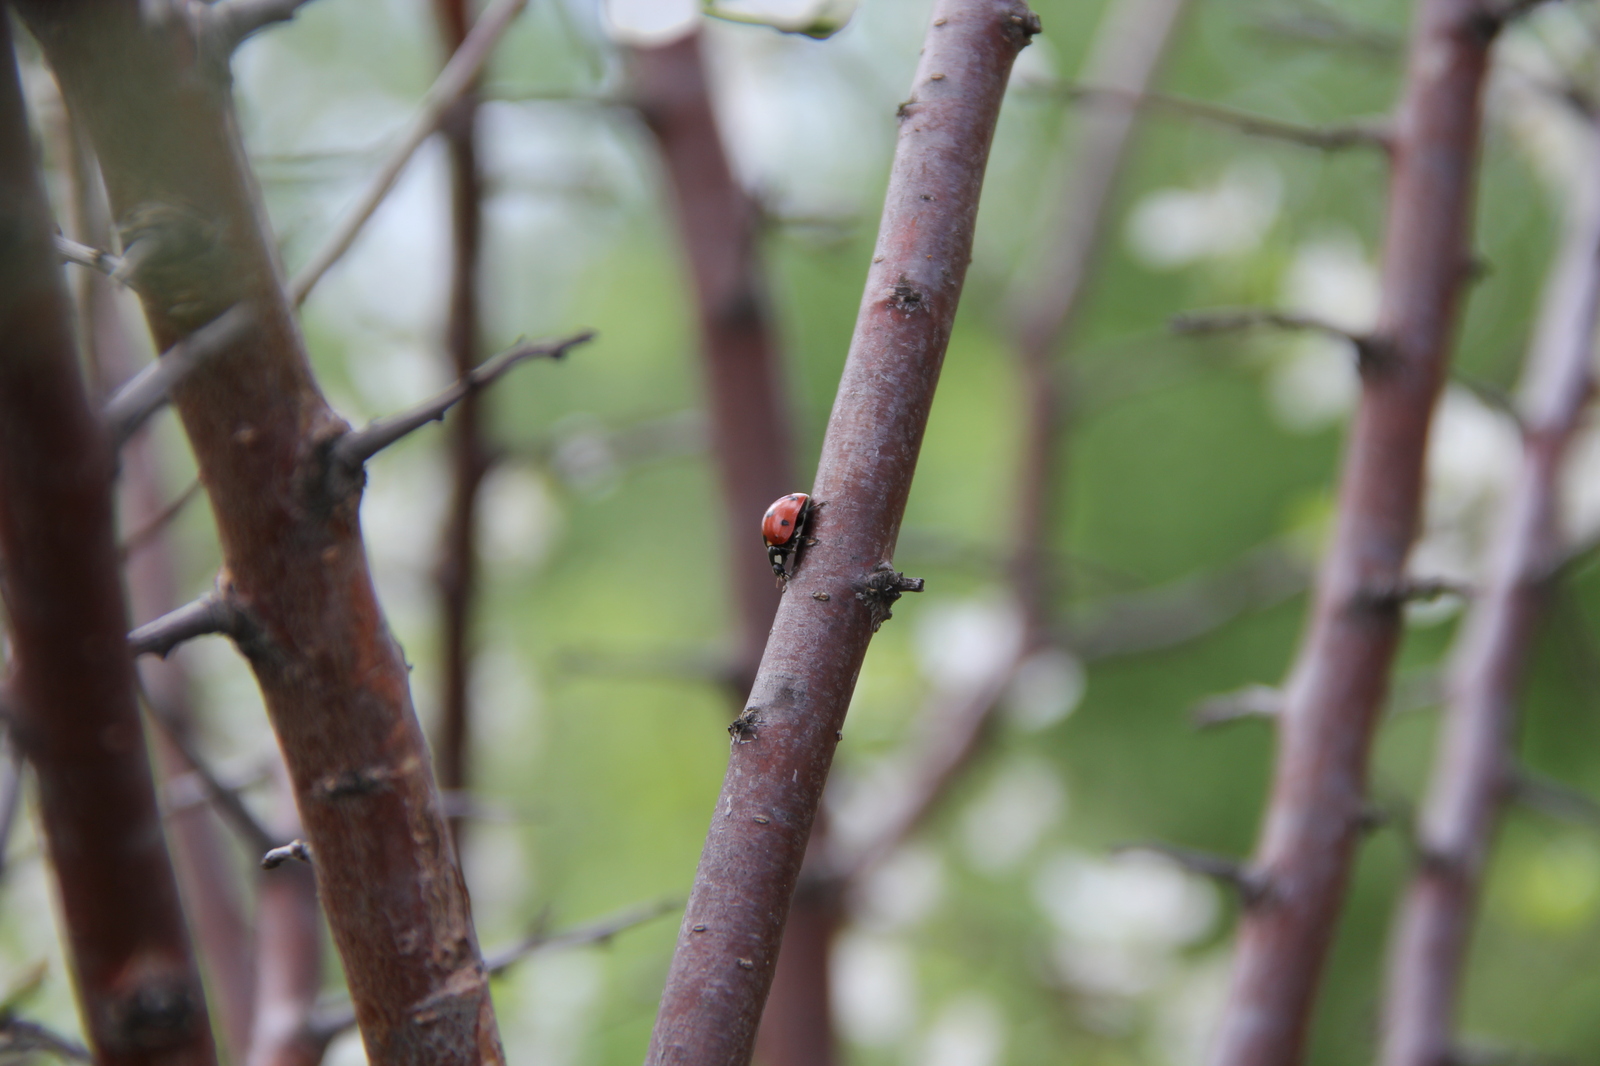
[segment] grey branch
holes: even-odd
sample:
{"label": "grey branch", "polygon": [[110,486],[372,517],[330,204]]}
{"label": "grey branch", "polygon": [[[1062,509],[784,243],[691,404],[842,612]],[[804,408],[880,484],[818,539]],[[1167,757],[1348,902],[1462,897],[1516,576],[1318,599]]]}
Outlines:
{"label": "grey branch", "polygon": [[1254,906],[1265,899],[1269,891],[1266,881],[1256,872],[1251,870],[1243,861],[1198,850],[1154,842],[1143,842],[1124,846],[1114,849],[1120,853],[1142,851],[1160,856],[1191,872],[1210,878],[1233,889],[1245,906]]}
{"label": "grey branch", "polygon": [[203,45],[210,54],[220,59],[230,56],[242,41],[270,24],[291,20],[307,0],[216,0],[215,3],[199,8]]}
{"label": "grey branch", "polygon": [[133,655],[154,654],[163,659],[181,643],[205,635],[239,636],[242,622],[238,606],[213,591],[132,631],[127,638]]}
{"label": "grey branch", "polygon": [[518,364],[536,358],[561,359],[572,347],[586,342],[596,336],[593,331],[586,330],[560,340],[535,344],[522,343],[489,359],[440,393],[409,410],[374,421],[365,428],[347,433],[334,444],[332,458],[335,467],[350,471],[357,470],[368,459],[428,423],[442,419],[446,412],[468,394],[488,386]]}
{"label": "grey branch", "polygon": [[310,847],[304,840],[296,839],[289,843],[266,850],[260,862],[260,869],[270,871],[293,859],[309,865],[313,861]]}
{"label": "grey branch", "polygon": [[[621,933],[681,908],[682,900],[664,900],[657,903],[635,907],[605,919],[552,934],[537,929],[527,937],[503,948],[485,953],[485,970],[493,977],[503,976],[512,966],[531,955],[542,951],[605,944]],[[354,1028],[356,1023],[354,1012],[348,1003],[339,1003],[318,1010],[308,1026],[312,1040],[323,1046],[342,1033]]]}
{"label": "grey branch", "polygon": [[1246,308],[1195,312],[1174,316],[1170,321],[1170,329],[1181,334],[1207,334],[1240,331],[1264,327],[1290,331],[1305,331],[1318,333],[1347,342],[1354,347],[1361,365],[1365,367],[1380,358],[1384,350],[1383,343],[1371,335],[1356,333],[1317,317],[1298,313]]}
{"label": "grey branch", "polygon": [[446,111],[476,83],[479,75],[502,34],[526,5],[527,0],[497,0],[476,19],[469,33],[426,94],[418,112],[372,182],[323,247],[290,282],[289,293],[294,306],[299,307],[328,269],[344,255],[368,220],[388,194],[419,146],[435,131]]}
{"label": "grey branch", "polygon": [[1114,87],[1063,83],[1036,83],[1027,87],[1065,97],[1075,102],[1112,102],[1128,108],[1146,108],[1189,117],[1229,128],[1250,136],[1264,137],[1325,151],[1335,151],[1353,148],[1378,148],[1387,151],[1391,143],[1387,123],[1380,120],[1348,123],[1319,127],[1278,120],[1203,101],[1154,92],[1135,92]]}
{"label": "grey branch", "polygon": [[41,1024],[10,1016],[0,1019],[0,1057],[9,1058],[16,1055],[26,1056],[36,1052],[44,1052],[69,1061],[80,1062],[92,1062],[91,1056],[88,1050],[80,1044],[51,1030]]}
{"label": "grey branch", "polygon": [[234,343],[256,319],[252,309],[240,303],[182,341],[172,346],[156,360],[118,389],[106,403],[104,414],[113,447],[119,450],[147,420],[169,402],[172,390],[206,360]]}

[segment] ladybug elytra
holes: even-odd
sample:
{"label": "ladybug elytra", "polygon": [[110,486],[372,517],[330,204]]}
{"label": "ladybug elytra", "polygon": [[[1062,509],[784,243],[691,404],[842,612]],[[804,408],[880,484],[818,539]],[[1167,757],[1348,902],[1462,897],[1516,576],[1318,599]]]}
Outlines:
{"label": "ladybug elytra", "polygon": [[780,498],[767,509],[762,520],[762,532],[771,564],[780,581],[788,577],[788,561],[806,541],[805,528],[816,506],[806,493],[791,493]]}

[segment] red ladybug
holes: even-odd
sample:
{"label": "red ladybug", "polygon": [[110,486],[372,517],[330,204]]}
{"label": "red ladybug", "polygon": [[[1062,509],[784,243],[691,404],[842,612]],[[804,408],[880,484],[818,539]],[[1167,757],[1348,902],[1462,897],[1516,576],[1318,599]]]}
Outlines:
{"label": "red ladybug", "polygon": [[767,509],[762,520],[762,533],[773,570],[782,581],[789,575],[786,566],[791,555],[795,554],[802,545],[809,542],[805,536],[805,530],[813,511],[821,504],[814,504],[809,496],[803,493],[791,493],[780,498]]}

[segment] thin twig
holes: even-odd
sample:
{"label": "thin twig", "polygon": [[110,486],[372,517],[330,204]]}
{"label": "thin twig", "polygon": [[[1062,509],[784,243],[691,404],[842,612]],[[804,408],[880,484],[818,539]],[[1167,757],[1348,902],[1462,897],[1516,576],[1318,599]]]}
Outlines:
{"label": "thin twig", "polygon": [[225,635],[237,637],[240,631],[241,616],[237,606],[222,595],[212,591],[128,633],[128,645],[135,656],[151,654],[164,658],[181,643],[206,635]]}
{"label": "thin twig", "polygon": [[1523,768],[1518,768],[1507,774],[1506,797],[1529,808],[1555,818],[1600,829],[1600,800],[1582,790]]}
{"label": "thin twig", "polygon": [[192,501],[200,496],[203,486],[196,477],[179,495],[141,526],[124,537],[119,547],[119,554],[124,561],[154,541],[163,531]]}
{"label": "thin twig", "polygon": [[296,839],[287,844],[267,849],[260,860],[260,869],[270,871],[291,860],[309,864],[313,862],[310,847],[304,840]]}
{"label": "thin twig", "polygon": [[470,393],[487,387],[516,365],[537,358],[562,359],[571,347],[587,342],[596,334],[587,330],[557,341],[538,343],[522,343],[482,363],[467,375],[436,395],[408,410],[374,421],[364,428],[344,434],[333,447],[331,458],[336,466],[348,470],[356,470],[374,455],[427,424],[442,419],[449,409]]}
{"label": "thin twig", "polygon": [[[607,918],[552,934],[539,930],[512,944],[484,953],[485,970],[493,977],[502,977],[517,964],[532,955],[551,950],[606,944],[620,934],[680,908],[682,900],[664,900],[658,903],[634,907]],[[355,1013],[347,1002],[320,1008],[309,1024],[312,1038],[324,1045],[340,1034],[356,1027]]]}
{"label": "thin twig", "polygon": [[92,1062],[92,1055],[84,1046],[38,1023],[11,1016],[0,1019],[0,1055],[26,1055],[37,1052],[44,1052],[72,1062]]}
{"label": "thin twig", "polygon": [[1325,151],[1336,151],[1356,147],[1389,149],[1390,137],[1386,123],[1378,121],[1358,122],[1318,127],[1274,119],[1204,101],[1152,91],[1134,91],[1105,85],[1040,82],[1034,80],[1021,88],[1091,103],[1106,101],[1128,108],[1146,108],[1198,119],[1235,130],[1246,135],[1269,138]]}
{"label": "thin twig", "polygon": [[396,147],[355,205],[336,228],[332,236],[289,283],[289,294],[294,306],[299,307],[329,268],[343,256],[395,183],[419,146],[435,131],[447,110],[473,86],[501,36],[526,5],[528,0],[497,0],[477,18],[469,34],[430,88],[416,114]]}
{"label": "thin twig", "polygon": [[222,817],[252,851],[265,852],[277,846],[278,840],[254,814],[244,802],[239,790],[226,784],[194,746],[179,722],[175,721],[167,710],[159,705],[140,688],[140,703],[148,718],[162,731],[200,781],[207,795]]}
{"label": "thin twig", "polygon": [[1190,312],[1174,316],[1169,323],[1171,329],[1178,334],[1199,335],[1241,331],[1264,327],[1288,331],[1304,331],[1317,333],[1352,344],[1360,362],[1364,367],[1382,354],[1383,347],[1376,338],[1368,334],[1356,333],[1316,316],[1265,309],[1243,308]]}
{"label": "thin twig", "polygon": [[255,316],[248,306],[236,305],[213,321],[170,348],[116,391],[106,403],[104,414],[113,447],[119,450],[147,420],[169,402],[172,390],[205,361],[234,345],[255,322]]}
{"label": "thin twig", "polygon": [[55,249],[63,260],[79,265],[109,276],[116,276],[122,266],[122,259],[111,253],[70,239],[58,234],[53,237]]}
{"label": "thin twig", "polygon": [[1248,907],[1261,903],[1269,894],[1271,888],[1264,878],[1241,860],[1198,850],[1157,842],[1140,842],[1119,846],[1113,850],[1118,853],[1145,852],[1162,857],[1189,871],[1214,880],[1234,890],[1243,904]]}

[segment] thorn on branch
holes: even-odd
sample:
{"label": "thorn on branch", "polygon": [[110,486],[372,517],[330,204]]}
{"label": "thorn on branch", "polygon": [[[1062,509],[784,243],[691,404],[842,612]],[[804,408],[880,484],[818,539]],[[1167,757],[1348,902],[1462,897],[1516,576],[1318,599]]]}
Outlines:
{"label": "thorn on branch", "polygon": [[1261,309],[1240,309],[1188,313],[1176,316],[1170,320],[1170,328],[1176,333],[1202,335],[1226,332],[1234,332],[1263,327],[1292,331],[1306,331],[1318,333],[1349,343],[1355,349],[1359,369],[1366,371],[1381,366],[1388,354],[1388,345],[1379,338],[1366,334],[1356,333],[1314,316]]}
{"label": "thorn on branch", "polygon": [[1191,711],[1191,721],[1196,728],[1208,728],[1243,719],[1276,719],[1284,709],[1285,693],[1279,688],[1258,684],[1254,684],[1211,697],[1197,704]]}
{"label": "thorn on branch", "polygon": [[136,629],[128,635],[130,650],[135,657],[153,653],[164,660],[180,643],[205,635],[227,635],[238,641],[244,639],[248,631],[243,612],[229,595],[213,591]]}
{"label": "thorn on branch", "polygon": [[856,586],[855,597],[867,604],[870,614],[872,632],[877,632],[883,623],[892,617],[891,608],[904,592],[920,592],[924,590],[924,579],[906,577],[886,562],[880,562],[866,578]]}
{"label": "thorn on branch", "polygon": [[104,416],[114,450],[119,450],[147,420],[169,402],[171,391],[204,362],[240,339],[255,319],[254,311],[246,305],[236,305],[231,309],[170,348],[116,391],[105,404]]}
{"label": "thorn on branch", "polygon": [[492,384],[515,366],[535,358],[562,359],[569,349],[592,339],[595,331],[586,330],[560,340],[535,344],[521,343],[489,359],[440,393],[407,411],[376,420],[363,429],[347,432],[332,443],[331,468],[353,477],[368,459],[425,425],[443,418],[450,409],[468,395]]}
{"label": "thorn on branch", "polygon": [[1266,899],[1270,890],[1265,877],[1240,860],[1192,849],[1155,842],[1124,845],[1113,850],[1119,853],[1138,851],[1147,852],[1164,858],[1191,872],[1217,881],[1235,892],[1245,908],[1256,906]]}
{"label": "thorn on branch", "polygon": [[312,861],[311,848],[304,840],[296,839],[287,844],[267,850],[260,861],[261,870],[272,871],[290,860],[296,860],[309,865]]}

